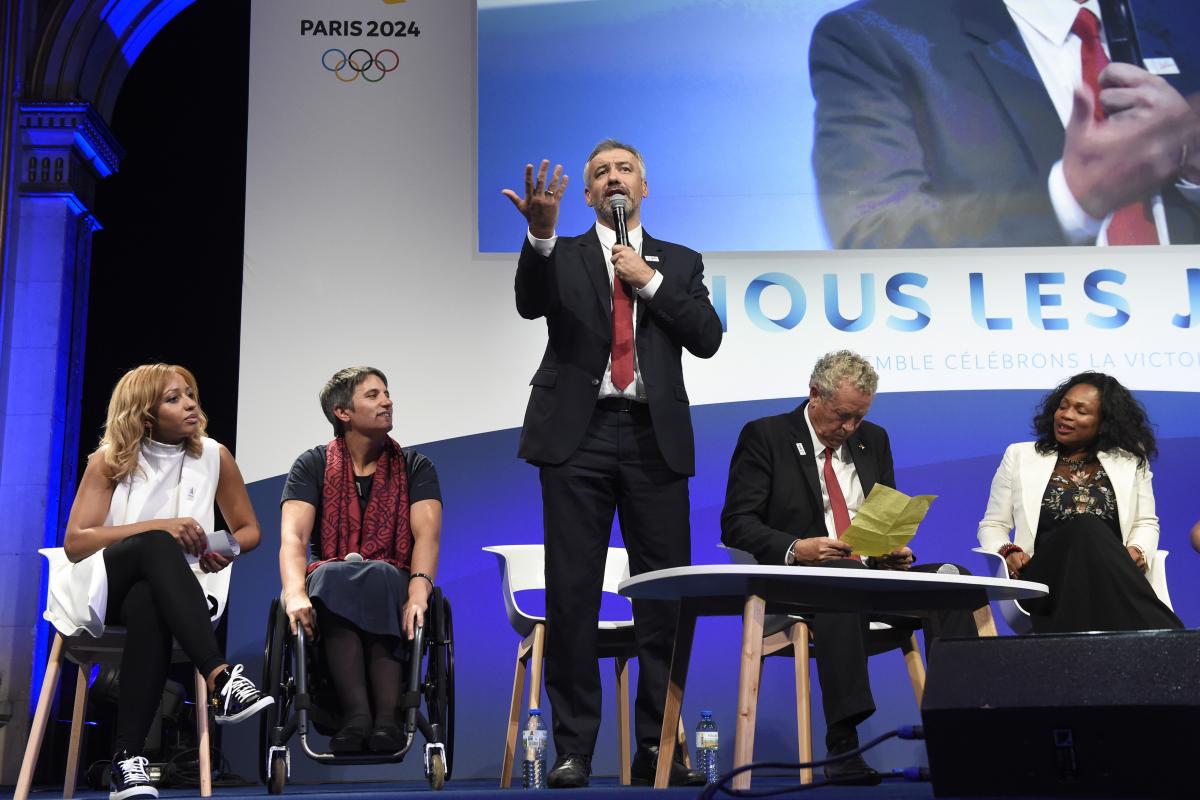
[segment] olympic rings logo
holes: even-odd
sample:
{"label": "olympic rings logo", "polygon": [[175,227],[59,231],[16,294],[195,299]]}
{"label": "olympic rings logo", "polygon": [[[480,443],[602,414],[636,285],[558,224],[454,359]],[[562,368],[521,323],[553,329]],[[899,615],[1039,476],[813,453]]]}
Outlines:
{"label": "olympic rings logo", "polygon": [[363,48],[353,50],[347,55],[342,49],[330,48],[324,52],[321,58],[322,67],[334,73],[338,80],[347,83],[357,80],[361,76],[366,82],[380,82],[386,74],[398,69],[399,57],[396,51],[389,49],[382,49],[374,54]]}

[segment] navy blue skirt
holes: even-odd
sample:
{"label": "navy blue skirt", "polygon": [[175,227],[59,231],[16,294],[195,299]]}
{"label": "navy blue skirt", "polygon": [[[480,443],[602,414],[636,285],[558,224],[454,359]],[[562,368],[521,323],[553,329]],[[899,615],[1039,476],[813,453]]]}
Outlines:
{"label": "navy blue skirt", "polygon": [[381,636],[390,636],[407,642],[402,626],[402,609],[407,600],[409,573],[383,561],[363,561],[359,562],[329,562],[319,567],[307,577],[306,584],[310,598],[319,602],[318,615],[324,610],[339,616],[363,632]]}

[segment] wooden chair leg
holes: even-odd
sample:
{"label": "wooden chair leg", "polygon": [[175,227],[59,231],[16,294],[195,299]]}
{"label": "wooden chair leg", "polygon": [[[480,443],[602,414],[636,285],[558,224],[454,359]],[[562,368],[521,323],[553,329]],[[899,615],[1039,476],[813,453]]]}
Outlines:
{"label": "wooden chair leg", "polygon": [[[734,750],[734,768],[752,763],[758,693],[761,674],[764,608],[764,599],[754,594],[746,598],[744,608],[742,650]],[[751,788],[751,772],[742,772],[733,779],[733,788],[743,790]]]}
{"label": "wooden chair leg", "polygon": [[531,653],[531,644],[528,637],[518,645],[513,685],[505,736],[505,742],[500,781],[500,787],[505,789],[510,788],[515,757],[515,749],[527,669],[526,665]]}
{"label": "wooden chair leg", "polygon": [[209,725],[209,701],[206,677],[197,670],[195,674],[196,718],[196,728],[198,747],[200,782],[200,797],[210,797],[212,793],[212,770]]}
{"label": "wooden chair leg", "polygon": [[692,763],[689,751],[689,745],[686,731],[682,717],[679,720],[677,736],[677,752],[682,751],[682,762],[686,768],[691,769]]}
{"label": "wooden chair leg", "polygon": [[916,635],[914,632],[907,641],[902,644],[900,648],[904,655],[904,658],[918,708],[922,706],[926,678],[925,665],[919,649]]}
{"label": "wooden chair leg", "polygon": [[88,691],[88,680],[91,669],[91,664],[79,664],[77,673],[75,693],[69,737],[68,750],[63,789],[63,800],[70,800],[74,795],[77,781],[81,740],[85,722],[84,717],[86,708]]}
{"label": "wooden chair leg", "polygon": [[27,800],[30,791],[33,775],[48,721],[53,693],[56,686],[61,668],[63,637],[56,632],[47,664],[39,696],[15,790],[14,800]]}
{"label": "wooden chair leg", "polygon": [[540,703],[543,680],[545,637],[545,625],[539,623],[534,627],[530,668],[530,692],[529,709],[540,709]]}
{"label": "wooden chair leg", "polygon": [[998,634],[990,604],[986,604],[974,610],[973,614],[979,637],[996,637]]}
{"label": "wooden chair leg", "polygon": [[617,657],[615,661],[617,694],[617,730],[620,777],[620,785],[625,786],[631,785],[631,747],[629,701],[629,670],[627,658]]}
{"label": "wooden chair leg", "polygon": [[[800,763],[808,763],[812,761],[813,755],[811,717],[811,695],[809,650],[810,632],[807,622],[799,621],[788,629],[788,637],[792,643],[795,678],[798,744],[798,754]],[[800,772],[800,784],[811,784],[813,775],[811,768],[803,768]]]}

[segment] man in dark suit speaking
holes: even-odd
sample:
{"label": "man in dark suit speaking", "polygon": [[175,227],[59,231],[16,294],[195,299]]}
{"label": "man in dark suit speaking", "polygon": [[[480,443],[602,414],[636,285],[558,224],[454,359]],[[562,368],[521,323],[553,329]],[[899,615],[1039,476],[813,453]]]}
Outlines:
{"label": "man in dark suit speaking", "polygon": [[[653,239],[640,226],[640,204],[649,195],[643,159],[634,147],[609,139],[598,144],[585,162],[583,195],[596,214],[597,225],[577,237],[557,237],[555,228],[567,178],[559,164],[547,180],[549,161],[525,169],[525,197],[503,190],[529,222],[514,282],[518,312],[527,319],[545,318],[549,341],[534,377],[518,454],[539,468],[542,489],[547,591],[546,686],[552,708],[556,761],[547,779],[551,788],[587,786],[600,718],[601,685],[596,655],[596,636],[607,545],[616,511],[633,574],[690,564],[688,477],[694,473],[694,441],[681,361],[684,348],[701,359],[713,356],[721,343],[722,327],[704,286],[702,257],[686,247]],[[677,611],[675,603],[636,601],[633,608],[639,672],[634,721],[638,747],[631,767],[634,783],[653,782]],[[703,784],[703,774],[672,764],[671,783]],[[613,197],[623,195],[628,244],[619,243]]]}
{"label": "man in dark suit speaking", "polygon": [[[851,557],[851,547],[839,538],[877,482],[895,489],[894,467],[888,435],[884,429],[865,420],[877,390],[878,376],[867,360],[845,349],[821,357],[811,373],[809,399],[790,413],[754,420],[743,427],[731,461],[722,521],[722,541],[728,546],[750,552],[760,564],[893,569],[936,572],[943,564],[913,565],[913,551],[907,547],[866,563]],[[810,618],[827,729],[826,744],[830,757],[858,747],[857,726],[875,711],[867,670],[866,637],[870,620],[859,612],[822,612]],[[932,612],[924,622],[927,637],[977,635],[971,613],[962,611]],[[859,755],[825,768],[827,778],[840,782],[874,784],[881,778]]]}
{"label": "man in dark suit speaking", "polygon": [[[1165,78],[1131,64],[1110,63],[1098,0],[862,0],[824,16],[814,31],[809,55],[812,87],[817,103],[813,161],[824,218],[833,246],[843,248],[1198,243],[1200,233],[1200,115]],[[1172,80],[1191,69],[1196,33],[1193,27],[1189,49],[1181,33],[1171,57],[1154,59],[1154,67]]]}

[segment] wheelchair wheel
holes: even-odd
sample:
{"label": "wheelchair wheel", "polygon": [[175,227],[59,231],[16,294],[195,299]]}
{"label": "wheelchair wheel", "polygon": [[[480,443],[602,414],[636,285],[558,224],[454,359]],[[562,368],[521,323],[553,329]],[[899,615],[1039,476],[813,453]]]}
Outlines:
{"label": "wheelchair wheel", "polygon": [[[453,771],[455,696],[453,625],[451,606],[437,588],[438,596],[432,605],[434,612],[431,628],[434,635],[429,639],[429,650],[425,686],[426,703],[430,722],[445,750],[444,764],[439,754],[437,760],[443,773],[442,780],[451,778]],[[432,786],[436,770],[431,760],[430,780]]]}
{"label": "wheelchair wheel", "polygon": [[427,778],[431,789],[436,790],[441,790],[444,786],[447,775],[446,765],[440,752],[435,752],[430,754],[429,771]]}
{"label": "wheelchair wheel", "polygon": [[[273,763],[270,776],[266,772],[274,728],[286,722],[290,697],[285,683],[290,677],[290,664],[286,663],[290,656],[290,632],[287,618],[280,602],[276,597],[272,602],[268,616],[262,675],[261,690],[274,698],[275,702],[260,713],[259,750],[258,766],[262,783],[267,784],[272,794],[280,793],[287,771],[280,772],[278,765]],[[276,754],[275,758],[284,760],[284,754]]]}
{"label": "wheelchair wheel", "polygon": [[271,773],[269,781],[267,783],[269,793],[273,795],[281,794],[286,783],[288,766],[287,763],[287,758],[284,753],[276,752],[271,756]]}

